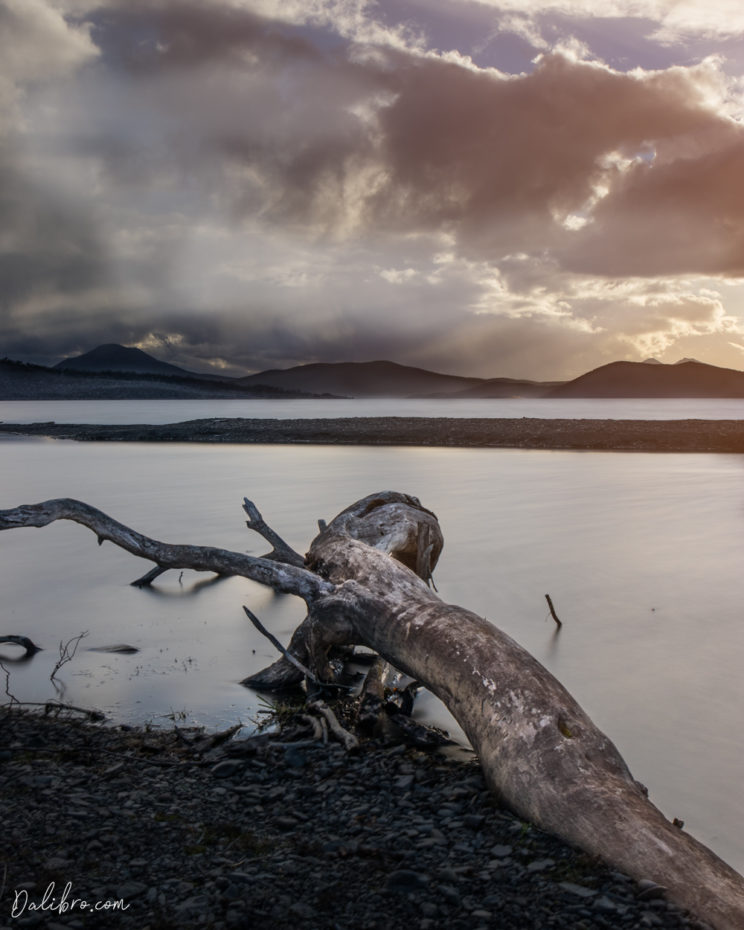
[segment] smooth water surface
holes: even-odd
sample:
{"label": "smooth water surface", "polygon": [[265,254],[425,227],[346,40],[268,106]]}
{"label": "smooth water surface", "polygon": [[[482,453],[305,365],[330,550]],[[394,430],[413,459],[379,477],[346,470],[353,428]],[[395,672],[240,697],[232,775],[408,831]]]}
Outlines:
{"label": "smooth water surface", "polygon": [[468,400],[385,398],[339,399],[178,400],[0,401],[0,421],[18,423],[42,422],[108,424],[160,424],[212,417],[279,418],[367,417],[380,416],[532,418],[609,419],[744,419],[744,399],[710,399],[688,398],[658,399],[476,399]]}
{"label": "smooth water surface", "polygon": [[[744,586],[744,457],[702,454],[642,454],[453,449],[105,444],[20,440],[0,442],[1,508],[62,496],[80,497],[147,534],[169,541],[209,544],[261,554],[267,547],[244,527],[243,495],[253,497],[269,522],[300,551],[305,551],[320,518],[328,519],[356,499],[378,490],[393,489],[415,494],[441,518],[446,547],[434,576],[442,598],[478,611],[513,636],[550,668],[616,743],[657,804],[739,869],[744,868],[743,728]],[[166,574],[150,592],[128,586],[150,567],[71,522],[48,526],[0,533],[1,632],[27,635],[46,648],[29,662],[9,665],[9,690],[21,700],[43,700],[56,695],[49,676],[58,655],[58,642],[88,630],[77,656],[58,673],[68,702],[103,708],[117,721],[169,723],[169,718],[216,727],[257,718],[262,701],[238,682],[276,658],[273,647],[249,625],[240,606],[245,603],[285,642],[303,615],[301,603],[237,578],[218,581],[191,572]],[[89,648],[125,642],[140,649],[134,656],[93,652]],[[446,721],[437,702],[425,697],[418,712],[432,720]],[[543,595],[549,592],[564,626],[557,635]]]}

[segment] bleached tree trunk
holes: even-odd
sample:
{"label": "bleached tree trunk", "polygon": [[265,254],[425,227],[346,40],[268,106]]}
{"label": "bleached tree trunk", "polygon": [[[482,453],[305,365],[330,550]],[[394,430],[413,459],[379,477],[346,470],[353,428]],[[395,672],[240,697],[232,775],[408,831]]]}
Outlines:
{"label": "bleached tree trunk", "polygon": [[[534,658],[502,631],[464,608],[443,603],[427,584],[443,543],[436,517],[411,496],[386,491],[356,502],[317,534],[301,567],[297,554],[268,529],[251,503],[245,502],[250,526],[272,542],[270,557],[255,558],[211,548],[168,545],[143,537],[92,508],[75,501],[54,501],[0,512],[0,529],[43,525],[57,519],[71,519],[90,527],[100,536],[156,563],[153,576],[170,568],[189,568],[241,575],[305,599],[309,615],[295,633],[289,651],[322,680],[329,680],[328,650],[335,644],[363,644],[420,682],[441,698],[465,731],[479,757],[489,787],[517,814],[635,877],[650,879],[667,888],[668,897],[720,930],[740,930],[744,925],[744,879],[702,844],[668,821],[646,796],[645,790],[632,776],[615,746],[593,723],[562,685]],[[285,682],[303,674],[284,657],[271,668],[245,681],[255,686]]]}

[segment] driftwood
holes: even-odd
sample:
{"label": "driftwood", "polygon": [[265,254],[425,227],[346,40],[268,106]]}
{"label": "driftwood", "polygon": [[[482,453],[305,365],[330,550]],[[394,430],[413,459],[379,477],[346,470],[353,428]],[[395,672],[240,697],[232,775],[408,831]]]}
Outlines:
{"label": "driftwood", "polygon": [[31,639],[23,635],[17,635],[9,634],[7,635],[0,635],[0,644],[10,644],[20,646],[25,650],[24,654],[21,658],[24,660],[33,656],[38,652],[42,651],[42,647],[37,646]]}
{"label": "driftwood", "polygon": [[[57,500],[0,512],[0,529],[45,525],[61,518],[76,521],[163,570],[187,568],[243,576],[304,599],[308,613],[287,647],[295,659],[321,681],[332,680],[329,652],[334,646],[356,644],[369,648],[440,697],[463,728],[478,755],[490,788],[519,816],[601,858],[635,878],[651,880],[667,890],[668,897],[720,930],[740,930],[744,925],[744,879],[708,849],[665,818],[647,798],[645,789],[633,778],[619,752],[557,680],[509,636],[465,608],[444,604],[427,585],[443,544],[438,521],[415,497],[384,491],[356,502],[320,530],[301,566],[265,524],[253,506],[246,507],[251,524],[273,546],[269,557],[257,558],[214,548],[170,545],[144,537],[89,506],[72,500]],[[283,655],[270,669],[246,680],[251,685],[296,681],[304,673]]]}

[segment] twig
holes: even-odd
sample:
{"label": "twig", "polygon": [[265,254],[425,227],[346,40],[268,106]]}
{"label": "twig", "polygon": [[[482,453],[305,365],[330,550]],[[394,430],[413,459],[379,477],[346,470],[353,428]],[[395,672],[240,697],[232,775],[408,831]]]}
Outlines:
{"label": "twig", "polygon": [[20,701],[11,693],[9,684],[10,680],[10,672],[1,660],[0,662],[0,667],[4,671],[6,680],[5,683],[5,694],[9,697],[10,701],[10,707],[16,704],[20,704]]}
{"label": "twig", "polygon": [[359,748],[359,742],[356,736],[345,729],[341,725],[330,707],[321,701],[315,701],[308,704],[308,707],[316,711],[324,717],[331,731],[344,746],[347,751]]}
{"label": "twig", "polygon": [[244,611],[253,624],[280,652],[285,658],[299,670],[313,683],[320,687],[323,687],[323,683],[304,665],[294,656],[264,627],[260,621],[247,607],[243,606]]}
{"label": "twig", "polygon": [[25,701],[13,699],[10,706],[37,707],[43,707],[46,715],[53,710],[59,711],[64,710],[70,711],[82,714],[86,716],[92,721],[97,721],[106,720],[105,715],[100,711],[82,708],[59,701],[51,700],[43,702]]}
{"label": "twig", "polygon": [[561,621],[558,617],[555,611],[551,598],[549,594],[544,594],[547,601],[550,613],[558,628],[560,629],[563,625]]}
{"label": "twig", "polygon": [[59,657],[50,675],[50,680],[54,681],[56,675],[60,668],[72,660],[75,655],[81,640],[88,635],[88,631],[83,631],[75,637],[73,637],[65,643],[60,640],[59,649]]}
{"label": "twig", "polygon": [[224,730],[213,734],[205,739],[205,748],[210,750],[232,739],[232,737],[242,729],[244,725],[242,723],[238,723]]}

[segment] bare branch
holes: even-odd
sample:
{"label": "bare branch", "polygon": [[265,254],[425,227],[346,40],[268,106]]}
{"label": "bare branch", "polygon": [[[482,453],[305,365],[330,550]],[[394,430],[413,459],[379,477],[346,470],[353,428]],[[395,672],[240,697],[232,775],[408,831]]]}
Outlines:
{"label": "bare branch", "polygon": [[279,592],[297,595],[310,603],[322,595],[331,593],[335,587],[308,570],[292,565],[212,547],[167,544],[141,534],[85,503],[71,499],[57,499],[31,505],[24,505],[0,512],[0,530],[22,527],[42,527],[61,519],[74,521],[92,530],[100,541],[109,540],[132,554],[153,561],[161,569],[189,569],[214,572],[223,575],[239,575],[268,586]]}
{"label": "bare branch", "polygon": [[255,504],[245,497],[243,507],[249,518],[246,522],[247,526],[260,535],[273,547],[271,552],[262,557],[298,567],[304,567],[304,558],[287,544],[285,540],[269,526],[265,522],[261,514]]}
{"label": "bare branch", "polygon": [[70,638],[65,644],[60,640],[59,649],[59,657],[50,675],[50,680],[54,681],[57,673],[62,667],[73,659],[76,653],[82,639],[88,635],[88,631],[83,631],[75,637]]}
{"label": "bare branch", "polygon": [[322,687],[323,683],[302,663],[288,650],[262,625],[260,621],[247,607],[243,606],[244,611],[253,624],[277,649],[283,656],[288,661],[306,677],[315,684]]}

